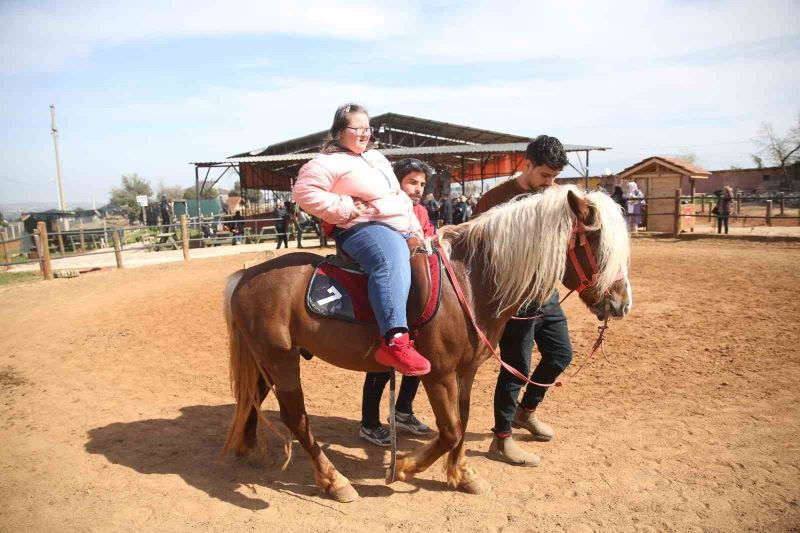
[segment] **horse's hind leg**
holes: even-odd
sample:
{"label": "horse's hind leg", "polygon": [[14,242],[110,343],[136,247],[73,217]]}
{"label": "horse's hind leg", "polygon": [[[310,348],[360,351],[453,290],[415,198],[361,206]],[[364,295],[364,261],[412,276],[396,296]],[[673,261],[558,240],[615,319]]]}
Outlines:
{"label": "horse's hind leg", "polygon": [[[243,456],[256,447],[257,441],[257,431],[259,412],[255,407],[252,407],[244,428],[244,434],[241,445],[236,451],[236,456]],[[260,406],[268,395],[269,389],[263,377],[259,376],[258,381],[258,405]]]}
{"label": "horse's hind leg", "polygon": [[358,498],[358,494],[345,476],[340,474],[324,453],[311,432],[309,419],[305,409],[303,393],[300,382],[299,356],[295,353],[282,355],[265,361],[270,375],[275,377],[276,394],[280,407],[281,418],[311,458],[314,466],[316,483],[327,494],[339,502],[351,502]]}
{"label": "horse's hind leg", "polygon": [[458,400],[460,419],[462,430],[461,439],[455,448],[449,452],[446,468],[449,487],[471,494],[484,494],[492,490],[489,482],[484,479],[473,469],[467,465],[465,454],[465,446],[466,430],[469,418],[471,389],[474,381],[475,370],[459,378],[459,396]]}

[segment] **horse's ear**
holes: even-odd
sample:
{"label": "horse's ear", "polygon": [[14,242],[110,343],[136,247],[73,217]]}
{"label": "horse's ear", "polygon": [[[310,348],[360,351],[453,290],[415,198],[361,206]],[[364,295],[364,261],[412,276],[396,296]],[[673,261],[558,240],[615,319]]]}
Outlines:
{"label": "horse's ear", "polygon": [[591,214],[591,210],[587,201],[583,198],[576,194],[570,189],[567,196],[569,205],[572,211],[578,220],[584,224],[591,225],[589,219]]}

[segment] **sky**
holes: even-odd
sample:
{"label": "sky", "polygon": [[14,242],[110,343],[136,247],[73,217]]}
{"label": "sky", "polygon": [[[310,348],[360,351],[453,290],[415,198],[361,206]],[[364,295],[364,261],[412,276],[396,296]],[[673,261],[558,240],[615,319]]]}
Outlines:
{"label": "sky", "polygon": [[[800,106],[800,0],[686,1],[497,1],[395,2],[374,1],[278,2],[140,0],[136,2],[1,1],[0,12],[0,203],[57,200],[49,105],[56,105],[66,204],[105,203],[123,174],[137,173],[153,184],[193,186],[194,172],[189,162],[213,160],[328,128],[335,108],[346,101],[365,104],[373,115],[394,112],[521,135],[551,134],[567,143],[612,147],[590,155],[590,172],[618,171],[650,155],[696,153],[698,164],[710,169],[752,166],[753,140],[761,124],[768,121],[781,133],[797,123]],[[231,187],[234,177],[225,177],[219,185]]]}

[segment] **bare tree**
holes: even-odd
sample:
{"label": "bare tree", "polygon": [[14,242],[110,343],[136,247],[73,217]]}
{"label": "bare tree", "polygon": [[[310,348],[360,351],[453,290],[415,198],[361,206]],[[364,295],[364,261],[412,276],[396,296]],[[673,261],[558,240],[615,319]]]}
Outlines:
{"label": "bare tree", "polygon": [[159,200],[162,195],[167,197],[167,199],[172,201],[182,199],[184,192],[184,187],[176,185],[166,185],[163,180],[159,182],[156,196]]}
{"label": "bare tree", "polygon": [[792,127],[788,131],[784,136],[780,136],[775,132],[772,124],[768,122],[763,123],[759,129],[757,137],[753,139],[758,147],[757,154],[761,156],[768,161],[776,165],[781,167],[784,181],[789,181],[789,168],[800,161],[800,114],[798,114],[797,123]]}

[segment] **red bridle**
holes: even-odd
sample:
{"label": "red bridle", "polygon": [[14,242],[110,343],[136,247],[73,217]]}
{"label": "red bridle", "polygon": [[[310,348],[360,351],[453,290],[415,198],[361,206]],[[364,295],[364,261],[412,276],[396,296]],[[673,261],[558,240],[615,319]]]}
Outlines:
{"label": "red bridle", "polygon": [[[574,290],[580,294],[583,291],[596,285],[600,270],[594,257],[594,253],[589,244],[585,227],[582,222],[576,220],[573,225],[569,245],[568,256],[574,270],[579,280],[579,284]],[[577,257],[576,250],[578,246],[582,247],[587,260],[591,269],[591,278],[587,277],[583,268]]]}

